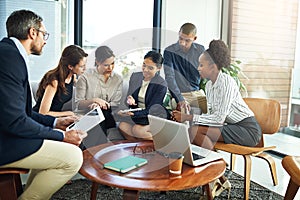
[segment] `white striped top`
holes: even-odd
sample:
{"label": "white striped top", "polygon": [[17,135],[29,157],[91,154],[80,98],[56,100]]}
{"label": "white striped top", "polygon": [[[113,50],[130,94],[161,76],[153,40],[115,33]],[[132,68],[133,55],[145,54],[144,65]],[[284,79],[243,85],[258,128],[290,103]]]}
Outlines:
{"label": "white striped top", "polygon": [[209,80],[206,85],[207,105],[207,113],[200,115],[193,115],[193,122],[212,123],[229,123],[231,124],[236,123],[246,118],[254,115],[242,98],[238,88],[237,84],[233,78],[225,73],[219,72],[216,82],[214,84]]}

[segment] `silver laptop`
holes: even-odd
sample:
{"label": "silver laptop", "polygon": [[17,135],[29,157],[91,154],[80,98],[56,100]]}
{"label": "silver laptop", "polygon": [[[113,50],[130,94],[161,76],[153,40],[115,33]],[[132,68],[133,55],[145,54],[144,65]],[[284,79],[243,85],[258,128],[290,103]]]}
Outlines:
{"label": "silver laptop", "polygon": [[150,115],[148,115],[149,122],[150,126],[150,131],[152,135],[153,139],[154,145],[155,150],[164,154],[167,154],[171,152],[179,152],[183,153],[184,157],[184,161],[183,162],[192,166],[197,166],[216,160],[221,159],[222,155],[216,152],[194,145],[190,143],[189,135],[188,131],[188,127],[186,124],[173,121],[157,117]]}
{"label": "silver laptop", "polygon": [[66,128],[67,132],[69,130],[75,129],[76,130],[81,130],[87,132],[104,120],[105,118],[100,107],[96,107],[84,115],[77,121],[76,121],[70,125]]}

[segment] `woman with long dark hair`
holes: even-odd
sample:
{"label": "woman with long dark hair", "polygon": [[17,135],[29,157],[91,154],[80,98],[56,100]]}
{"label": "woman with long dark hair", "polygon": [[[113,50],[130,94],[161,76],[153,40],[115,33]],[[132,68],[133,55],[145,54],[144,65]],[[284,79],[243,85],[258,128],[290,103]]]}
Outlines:
{"label": "woman with long dark hair", "polygon": [[73,86],[77,79],[77,75],[81,75],[85,70],[86,58],[88,54],[84,52],[84,50],[78,46],[74,45],[71,45],[66,47],[63,51],[57,67],[49,71],[45,74],[40,82],[37,92],[37,100],[36,104],[33,108],[34,111],[44,114],[51,115],[57,117],[74,115],[73,111],[62,111],[62,106],[72,98],[73,90]]}

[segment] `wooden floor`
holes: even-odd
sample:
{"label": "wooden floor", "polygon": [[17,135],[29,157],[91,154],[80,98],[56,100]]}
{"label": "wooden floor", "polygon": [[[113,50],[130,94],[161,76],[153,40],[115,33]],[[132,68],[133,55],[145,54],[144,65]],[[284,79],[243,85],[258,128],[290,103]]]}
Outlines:
{"label": "wooden floor", "polygon": [[[251,180],[279,194],[284,196],[289,180],[289,176],[283,168],[281,164],[282,157],[286,154],[291,155],[296,155],[300,156],[300,138],[282,133],[277,133],[273,135],[269,135],[265,137],[265,145],[270,146],[274,145],[277,147],[275,152],[271,152],[273,156],[276,163],[277,174],[278,178],[278,186],[273,186],[271,175],[267,163],[261,159],[256,158],[252,158],[252,163]],[[243,175],[244,162],[241,156],[237,156],[237,160],[235,170],[238,174]],[[229,154],[223,152],[225,160],[229,161]],[[295,199],[300,199],[300,192],[298,192]]]}

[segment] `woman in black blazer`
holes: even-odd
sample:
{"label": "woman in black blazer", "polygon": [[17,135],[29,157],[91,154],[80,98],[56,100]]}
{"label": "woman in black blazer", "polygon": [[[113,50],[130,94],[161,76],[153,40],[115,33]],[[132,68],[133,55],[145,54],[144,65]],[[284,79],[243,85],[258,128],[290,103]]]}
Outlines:
{"label": "woman in black blazer", "polygon": [[129,88],[127,94],[126,103],[130,109],[139,108],[143,109],[138,111],[133,112],[129,112],[123,113],[119,112],[119,115],[123,116],[120,123],[119,128],[123,134],[126,139],[132,140],[143,139],[150,140],[152,139],[151,134],[149,130],[148,114],[162,116],[167,118],[167,113],[163,106],[163,101],[167,91],[167,83],[158,73],[162,67],[163,59],[162,55],[154,51],[150,51],[144,56],[144,60],[142,68],[142,72],[133,73],[130,78],[129,84]]}

